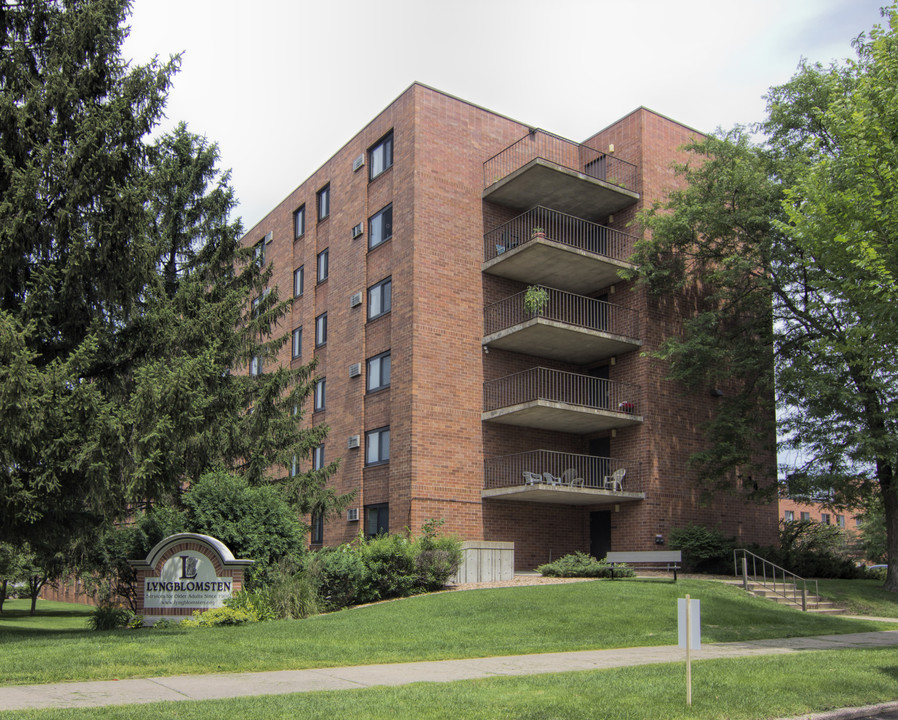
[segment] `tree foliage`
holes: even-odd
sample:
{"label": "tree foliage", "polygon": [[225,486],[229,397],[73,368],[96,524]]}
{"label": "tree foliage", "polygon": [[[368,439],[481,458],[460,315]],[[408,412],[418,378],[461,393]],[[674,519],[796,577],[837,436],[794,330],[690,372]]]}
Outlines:
{"label": "tree foliage", "polygon": [[745,127],[696,141],[687,148],[695,159],[678,168],[687,186],[642,216],[650,236],[637,246],[638,277],[659,297],[674,290],[693,294],[695,310],[680,334],[669,339],[657,354],[670,363],[670,375],[692,386],[728,387],[718,417],[708,425],[709,448],[694,458],[708,479],[724,481],[728,471],[748,463],[762,435],[765,401],[775,382],[784,448],[797,451],[800,459],[788,472],[793,491],[803,494],[832,491],[835,506],[861,505],[876,496],[882,500],[886,519],[890,566],[886,587],[898,591],[898,379],[898,114],[898,15],[894,6],[883,13],[888,25],[856,40],[857,60],[827,67],[804,62],[790,82],[769,92],[767,120],[757,129],[765,139],[758,145]]}
{"label": "tree foliage", "polygon": [[141,506],[177,502],[184,487],[208,471],[223,467],[255,485],[275,485],[299,512],[326,511],[339,500],[324,485],[330,469],[293,474],[288,471],[322,441],[327,428],[300,429],[301,412],[312,385],[314,368],[279,369],[254,378],[238,371],[254,357],[272,357],[287,339],[276,328],[290,306],[270,284],[271,268],[254,261],[251,250],[240,247],[241,223],[230,218],[235,202],[228,174],[218,170],[218,148],[182,125],[153,142],[149,135],[160,120],[179,57],[142,66],[127,64],[119,52],[127,30],[128,0],[23,0],[13,3],[0,1],[0,485],[0,541],[28,545],[48,568],[62,552],[75,563],[99,531]]}

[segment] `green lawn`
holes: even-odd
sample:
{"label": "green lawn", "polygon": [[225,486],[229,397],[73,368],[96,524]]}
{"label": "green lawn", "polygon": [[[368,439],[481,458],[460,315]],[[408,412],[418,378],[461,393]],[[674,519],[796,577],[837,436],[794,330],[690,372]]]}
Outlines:
{"label": "green lawn", "polygon": [[491,720],[497,718],[544,720],[681,720],[759,720],[889,701],[898,697],[898,669],[894,649],[845,650],[698,662],[693,663],[693,707],[685,704],[685,668],[682,663],[513,678],[506,677],[447,683],[420,683],[406,686],[194,702],[166,703],[89,709],[0,712],[1,720],[162,720],[219,720],[223,717],[253,718],[258,720],[358,718],[362,720],[422,720],[452,718],[456,720]]}
{"label": "green lawn", "polygon": [[295,621],[278,621],[240,627],[96,632],[61,625],[82,623],[80,618],[57,613],[56,608],[70,612],[71,606],[40,602],[39,610],[51,609],[50,622],[57,627],[46,630],[42,623],[13,615],[0,617],[0,683],[17,684],[194,673],[272,670],[608,648],[676,644],[676,599],[688,593],[702,601],[702,641],[713,642],[865,631],[894,627],[879,623],[811,615],[746,596],[741,590],[712,581],[682,580],[678,583],[633,581],[611,582],[605,581],[434,594]]}
{"label": "green lawn", "polygon": [[821,595],[832,600],[845,607],[853,614],[880,617],[898,618],[898,594],[884,590],[882,580],[852,580],[820,579],[818,582]]}

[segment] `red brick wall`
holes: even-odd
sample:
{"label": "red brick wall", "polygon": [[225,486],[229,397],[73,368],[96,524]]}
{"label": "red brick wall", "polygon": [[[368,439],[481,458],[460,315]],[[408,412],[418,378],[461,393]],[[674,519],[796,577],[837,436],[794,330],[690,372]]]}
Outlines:
{"label": "red brick wall", "polygon": [[[538,365],[581,371],[579,367],[507,352],[481,350],[484,306],[521,290],[525,285],[482,274],[484,232],[518,214],[482,200],[483,162],[526,134],[528,127],[416,83],[406,91],[246,235],[245,243],[254,243],[269,231],[274,234],[269,253],[282,296],[291,292],[293,268],[306,266],[306,290],[281,330],[304,326],[302,363],[317,358],[319,375],[327,377],[327,410],[305,418],[330,426],[325,459],[343,458],[333,482],[337,492],[356,492],[353,507],[389,501],[391,531],[418,530],[429,517],[445,519],[444,529],[465,539],[515,540],[518,567],[528,567],[589,544],[589,508],[481,500],[484,457],[544,448],[586,453],[589,437],[482,423],[483,381]],[[610,378],[641,386],[645,424],[617,431],[611,441],[611,456],[625,459],[642,477],[647,490],[646,501],[620,507],[611,520],[614,549],[653,549],[655,535],[692,521],[707,524],[748,541],[767,542],[776,535],[776,505],[747,506],[742,495],[718,496],[704,505],[685,459],[704,443],[698,426],[713,414],[716,400],[703,393],[688,395],[665,379],[664,366],[636,351],[615,358]],[[630,225],[640,207],[662,197],[676,181],[670,166],[694,131],[641,108],[588,140],[590,146],[604,151],[613,142],[615,156],[637,164],[641,202],[608,220],[614,228],[639,231]],[[652,302],[643,292],[622,281],[607,289],[611,302],[639,310],[643,352],[656,349],[666,335],[678,329],[686,298]],[[350,309],[349,296],[389,276],[393,279],[393,310],[388,316],[366,323],[366,305]],[[392,128],[394,135],[394,167],[370,183],[366,168],[353,173],[352,161]],[[366,396],[364,377],[349,379],[348,367],[391,349],[392,387]],[[386,425],[391,428],[391,455],[389,465],[364,468],[364,431]],[[391,201],[393,205],[393,239],[368,253],[367,219]],[[324,528],[327,545],[349,540],[364,528],[362,523],[334,519]],[[317,224],[314,194],[328,182],[331,188],[331,217]],[[325,284],[315,286],[315,255],[327,246],[330,250],[330,275]],[[315,316],[328,311],[329,337],[325,348],[313,349]],[[303,203],[306,207],[306,234],[293,241],[292,214]],[[361,434],[363,449],[347,450],[347,437]],[[366,234],[352,241],[350,229],[361,221]],[[280,362],[290,362],[290,345],[282,350]]]}

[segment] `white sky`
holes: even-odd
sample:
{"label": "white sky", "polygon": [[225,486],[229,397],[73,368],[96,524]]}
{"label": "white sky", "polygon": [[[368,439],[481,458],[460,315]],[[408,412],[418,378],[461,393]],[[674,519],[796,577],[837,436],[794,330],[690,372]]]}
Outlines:
{"label": "white sky", "polygon": [[766,88],[788,81],[802,57],[823,63],[854,56],[850,40],[880,22],[880,0],[456,0],[452,4],[418,0],[191,0],[134,0],[131,32],[124,55],[139,63],[183,51],[182,68],[168,102],[166,130],[182,120],[220,146],[223,168],[231,168],[245,228],[249,229],[415,80],[518,120],[579,141],[642,105],[702,131],[762,120]]}

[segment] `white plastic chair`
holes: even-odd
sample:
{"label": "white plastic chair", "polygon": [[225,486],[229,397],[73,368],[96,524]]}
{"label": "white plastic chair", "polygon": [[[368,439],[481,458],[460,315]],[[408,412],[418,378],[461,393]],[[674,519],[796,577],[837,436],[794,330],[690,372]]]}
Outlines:
{"label": "white plastic chair", "polygon": [[603,489],[608,489],[622,491],[622,481],[626,474],[626,469],[620,468],[609,476],[605,476],[603,482]]}

